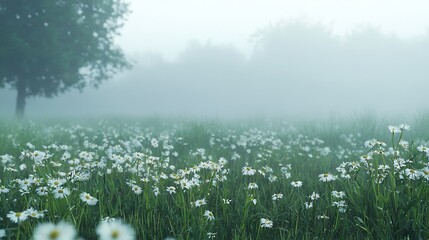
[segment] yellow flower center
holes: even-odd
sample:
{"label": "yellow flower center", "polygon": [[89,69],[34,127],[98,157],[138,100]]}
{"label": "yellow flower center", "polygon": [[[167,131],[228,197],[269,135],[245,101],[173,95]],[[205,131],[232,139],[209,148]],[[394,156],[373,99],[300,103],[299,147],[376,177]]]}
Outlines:
{"label": "yellow flower center", "polygon": [[54,231],[50,232],[49,237],[49,239],[57,239],[58,238],[60,234],[58,230],[52,230]]}
{"label": "yellow flower center", "polygon": [[119,231],[117,230],[113,230],[111,234],[111,237],[115,239],[119,237]]}

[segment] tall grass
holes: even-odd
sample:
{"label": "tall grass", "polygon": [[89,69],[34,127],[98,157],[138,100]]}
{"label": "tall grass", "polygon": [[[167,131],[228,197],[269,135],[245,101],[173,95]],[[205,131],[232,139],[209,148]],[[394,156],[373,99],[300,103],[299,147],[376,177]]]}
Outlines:
{"label": "tall grass", "polygon": [[[88,239],[97,239],[95,228],[99,222],[108,218],[121,219],[133,227],[139,239],[162,239],[168,237],[179,239],[205,239],[214,236],[218,239],[426,239],[429,235],[429,189],[428,152],[420,148],[427,145],[427,137],[420,135],[426,127],[421,122],[418,129],[391,131],[385,126],[380,126],[376,120],[368,118],[362,122],[350,121],[292,125],[279,121],[267,125],[225,124],[207,121],[168,121],[163,124],[160,118],[149,122],[134,120],[87,121],[79,124],[43,122],[14,123],[7,121],[0,121],[0,186],[10,191],[0,193],[0,229],[6,229],[8,239],[29,239],[36,225],[45,222],[67,221],[76,227],[81,237]],[[11,211],[21,212],[30,208],[43,212],[43,217],[31,218],[16,224],[6,215]],[[56,198],[54,192],[57,188],[48,181],[54,179],[65,181],[61,187],[71,191],[65,198]],[[79,196],[83,191],[98,199],[96,206],[87,205]],[[41,187],[47,187],[48,194],[44,197],[36,192]],[[261,218],[273,221],[272,227],[261,224]],[[208,219],[206,210],[213,212],[214,220]],[[273,194],[282,194],[281,198],[273,200]],[[303,182],[301,187],[292,186],[298,181]],[[364,143],[375,137],[381,140],[374,140]]]}

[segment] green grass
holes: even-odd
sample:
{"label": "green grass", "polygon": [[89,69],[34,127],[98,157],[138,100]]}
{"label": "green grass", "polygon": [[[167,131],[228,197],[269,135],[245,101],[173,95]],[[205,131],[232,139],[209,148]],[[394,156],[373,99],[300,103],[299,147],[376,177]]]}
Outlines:
{"label": "green grass", "polygon": [[[78,124],[67,121],[45,121],[13,123],[7,120],[0,121],[0,161],[0,184],[11,191],[0,194],[0,229],[6,229],[8,239],[29,239],[38,223],[66,221],[76,226],[80,236],[86,239],[97,239],[95,230],[100,221],[106,217],[121,219],[133,227],[139,239],[162,239],[168,237],[179,239],[208,239],[208,233],[215,233],[217,239],[429,239],[429,195],[428,156],[416,148],[428,144],[429,134],[422,118],[416,120],[410,131],[392,134],[383,122],[370,117],[346,121],[310,122],[292,125],[277,121],[270,122],[226,123],[211,121],[188,121],[153,119],[82,121]],[[44,212],[43,218],[30,218],[20,223],[15,223],[5,216],[11,211],[20,212],[31,207]],[[64,186],[72,192],[66,198],[56,199],[47,181],[58,178],[67,180]],[[89,206],[78,197],[83,191],[98,199],[96,206]],[[377,144],[371,148],[364,148],[364,141],[375,138],[383,141],[387,146]],[[319,174],[330,173],[336,176],[336,181],[319,182]],[[31,183],[27,190],[20,186],[19,180],[39,179],[40,183]],[[48,155],[37,164],[33,156],[36,150]],[[262,217],[273,221],[272,228],[263,228],[260,223]],[[35,189],[47,185],[49,194],[45,196],[38,195]],[[254,175],[243,175],[242,170],[247,165],[256,171]],[[398,168],[394,164],[398,158],[411,161]],[[182,187],[181,183],[193,179],[195,184],[188,189]],[[216,219],[210,221],[203,215],[206,210],[211,211]],[[346,195],[341,199],[333,196],[331,191],[342,191]],[[192,203],[203,198],[208,204],[197,207]],[[302,187],[296,188],[291,185],[291,181],[302,181]],[[142,193],[136,195],[131,186],[142,187]],[[284,197],[273,202],[272,195],[282,193]],[[408,141],[408,150],[399,144],[400,139]],[[373,155],[369,161],[359,160],[363,155]],[[165,189],[175,186],[176,192],[170,195]],[[257,183],[258,189],[248,189],[249,183]],[[410,169],[417,172],[418,177],[410,177]],[[313,200],[309,197],[315,192],[321,197]],[[12,156],[12,161],[6,162],[6,155]],[[152,143],[152,139],[157,139],[158,145]],[[224,203],[225,199],[231,200],[229,204]],[[66,151],[70,157],[63,157]],[[313,206],[307,209],[305,204]]]}

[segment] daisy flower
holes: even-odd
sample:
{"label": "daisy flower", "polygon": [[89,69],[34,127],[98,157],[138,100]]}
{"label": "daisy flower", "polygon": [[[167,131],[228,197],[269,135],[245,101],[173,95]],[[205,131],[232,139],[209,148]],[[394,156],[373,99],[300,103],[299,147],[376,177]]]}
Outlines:
{"label": "daisy flower", "polygon": [[63,222],[61,222],[57,224],[49,223],[43,223],[38,225],[35,229],[33,233],[33,239],[36,240],[44,240],[48,239],[55,240],[74,240],[76,237],[77,233],[73,225]]}
{"label": "daisy flower", "polygon": [[203,205],[206,205],[207,203],[205,199],[205,198],[197,200],[192,204],[196,207],[199,207]]}
{"label": "daisy flower", "polygon": [[291,183],[292,187],[298,188],[302,187],[302,183],[303,185],[302,181],[292,181]]}
{"label": "daisy flower", "polygon": [[4,186],[0,186],[0,193],[7,193],[11,190],[9,189]]}
{"label": "daisy flower", "polygon": [[412,180],[418,179],[419,178],[421,173],[417,170],[413,169],[406,168],[408,169],[405,169],[405,173],[408,178]]}
{"label": "daisy flower", "polygon": [[44,215],[43,211],[38,211],[33,208],[30,208],[25,211],[25,212],[29,217],[36,218],[43,218],[44,216]]}
{"label": "daisy flower", "polygon": [[64,188],[60,187],[55,189],[54,189],[52,193],[53,193],[55,198],[58,199],[62,199],[68,196],[69,194],[70,196],[70,190],[68,188]]}
{"label": "daisy flower", "polygon": [[152,137],[151,142],[152,147],[157,148],[159,145],[159,143],[157,139],[153,138]]}
{"label": "daisy flower", "polygon": [[328,182],[336,180],[336,176],[332,175],[334,174],[328,173],[323,173],[325,174],[320,174],[319,177],[319,181],[324,182]]}
{"label": "daisy flower", "polygon": [[44,196],[48,195],[48,188],[46,187],[39,187],[36,189],[36,193],[40,196]]}
{"label": "daisy flower", "polygon": [[174,186],[170,186],[168,187],[167,187],[166,191],[170,194],[176,193],[176,188]]}
{"label": "daisy flower", "polygon": [[278,180],[278,177],[273,175],[270,175],[268,178],[268,179],[270,182],[274,182]]}
{"label": "daisy flower", "polygon": [[275,201],[280,199],[283,198],[283,194],[279,193],[277,194],[273,194],[272,196],[272,200]]}
{"label": "daisy flower", "polygon": [[216,237],[217,233],[208,232],[207,235],[208,238],[211,239]]}
{"label": "daisy flower", "polygon": [[23,212],[18,212],[10,211],[7,215],[7,216],[11,221],[15,223],[19,223],[24,221],[28,219],[28,215],[25,211]]}
{"label": "daisy flower", "polygon": [[403,158],[397,158],[399,159],[394,159],[394,163],[393,165],[396,170],[399,170],[407,165],[405,164],[408,163],[408,160],[404,160]]}
{"label": "daisy flower", "polygon": [[345,201],[344,200],[340,200],[342,201],[334,202],[333,201],[332,206],[336,206],[338,208],[339,212],[343,213],[346,212],[347,208],[347,205]]}
{"label": "daisy flower", "polygon": [[259,186],[255,183],[249,183],[248,188],[249,189],[257,189],[258,187]]}
{"label": "daisy flower", "polygon": [[141,187],[136,185],[132,185],[132,191],[138,195],[142,193],[142,188]]}
{"label": "daisy flower", "polygon": [[98,201],[99,200],[93,197],[89,194],[85,192],[84,192],[80,194],[80,198],[83,202],[87,203],[87,204],[92,206],[97,204]]}
{"label": "daisy flower", "polygon": [[18,179],[17,182],[20,186],[21,190],[22,189],[28,190],[29,188],[33,183],[33,179],[29,178],[22,180]]}
{"label": "daisy flower", "polygon": [[409,131],[410,130],[410,126],[407,124],[400,124],[399,127],[401,130],[405,130]]}
{"label": "daisy flower", "polygon": [[135,240],[135,232],[133,228],[119,220],[114,220],[112,221],[104,221],[99,224],[96,230],[97,233],[100,239],[101,240]]}
{"label": "daisy flower", "polygon": [[315,200],[316,200],[320,198],[320,195],[318,193],[314,192],[309,196],[310,199],[314,201]]}
{"label": "daisy flower", "polygon": [[207,219],[208,220],[212,221],[212,220],[216,219],[215,218],[212,212],[208,210],[207,209],[204,213],[204,215]]}
{"label": "daisy flower", "polygon": [[424,179],[429,180],[429,168],[427,167],[425,167],[425,168],[421,170],[421,175]]}
{"label": "daisy flower", "polygon": [[57,188],[63,185],[67,182],[66,179],[61,179],[55,178],[57,179],[52,179],[48,180],[48,184],[50,187]]}
{"label": "daisy flower", "polygon": [[251,176],[255,174],[256,172],[255,170],[248,166],[246,166],[242,168],[242,174],[245,175]]}
{"label": "daisy flower", "polygon": [[47,156],[45,152],[37,151],[37,150],[32,153],[31,154],[31,159],[34,160],[34,161],[36,165],[40,165],[42,162]]}
{"label": "daisy flower", "polygon": [[0,238],[6,237],[6,233],[5,229],[0,229]]}
{"label": "daisy flower", "polygon": [[429,152],[429,148],[426,146],[421,145],[417,147],[417,150],[421,152],[427,152],[425,153]]}
{"label": "daisy flower", "polygon": [[313,207],[313,202],[305,202],[304,205],[306,209],[309,209]]}
{"label": "daisy flower", "polygon": [[364,155],[360,157],[360,161],[363,162],[364,162],[368,161],[372,159],[372,156],[370,155]]}
{"label": "daisy flower", "polygon": [[273,226],[273,222],[270,220],[265,218],[261,218],[260,221],[260,227],[265,228],[272,228]]}
{"label": "daisy flower", "polygon": [[182,179],[180,182],[180,185],[182,189],[189,189],[193,186],[192,185],[190,181],[186,179]]}
{"label": "daisy flower", "polygon": [[346,196],[346,195],[344,191],[332,191],[332,193],[331,193],[333,197],[340,198],[342,198]]}
{"label": "daisy flower", "polygon": [[400,140],[399,145],[405,149],[406,150],[408,150],[409,144],[410,143],[404,140]]}
{"label": "daisy flower", "polygon": [[389,131],[393,134],[396,134],[401,132],[401,129],[399,127],[395,126],[388,126]]}

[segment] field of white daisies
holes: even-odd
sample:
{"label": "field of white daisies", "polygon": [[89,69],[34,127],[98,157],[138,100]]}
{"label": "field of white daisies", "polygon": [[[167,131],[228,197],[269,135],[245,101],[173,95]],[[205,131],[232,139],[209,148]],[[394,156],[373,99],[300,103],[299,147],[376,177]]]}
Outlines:
{"label": "field of white daisies", "polygon": [[19,123],[0,119],[0,239],[31,239],[36,240],[59,239],[230,239],[429,239],[429,123],[385,125],[374,120],[341,122],[333,124],[270,122],[226,123],[206,121],[163,121],[159,119],[121,121],[117,120],[86,121],[77,123],[45,121],[26,121]]}

